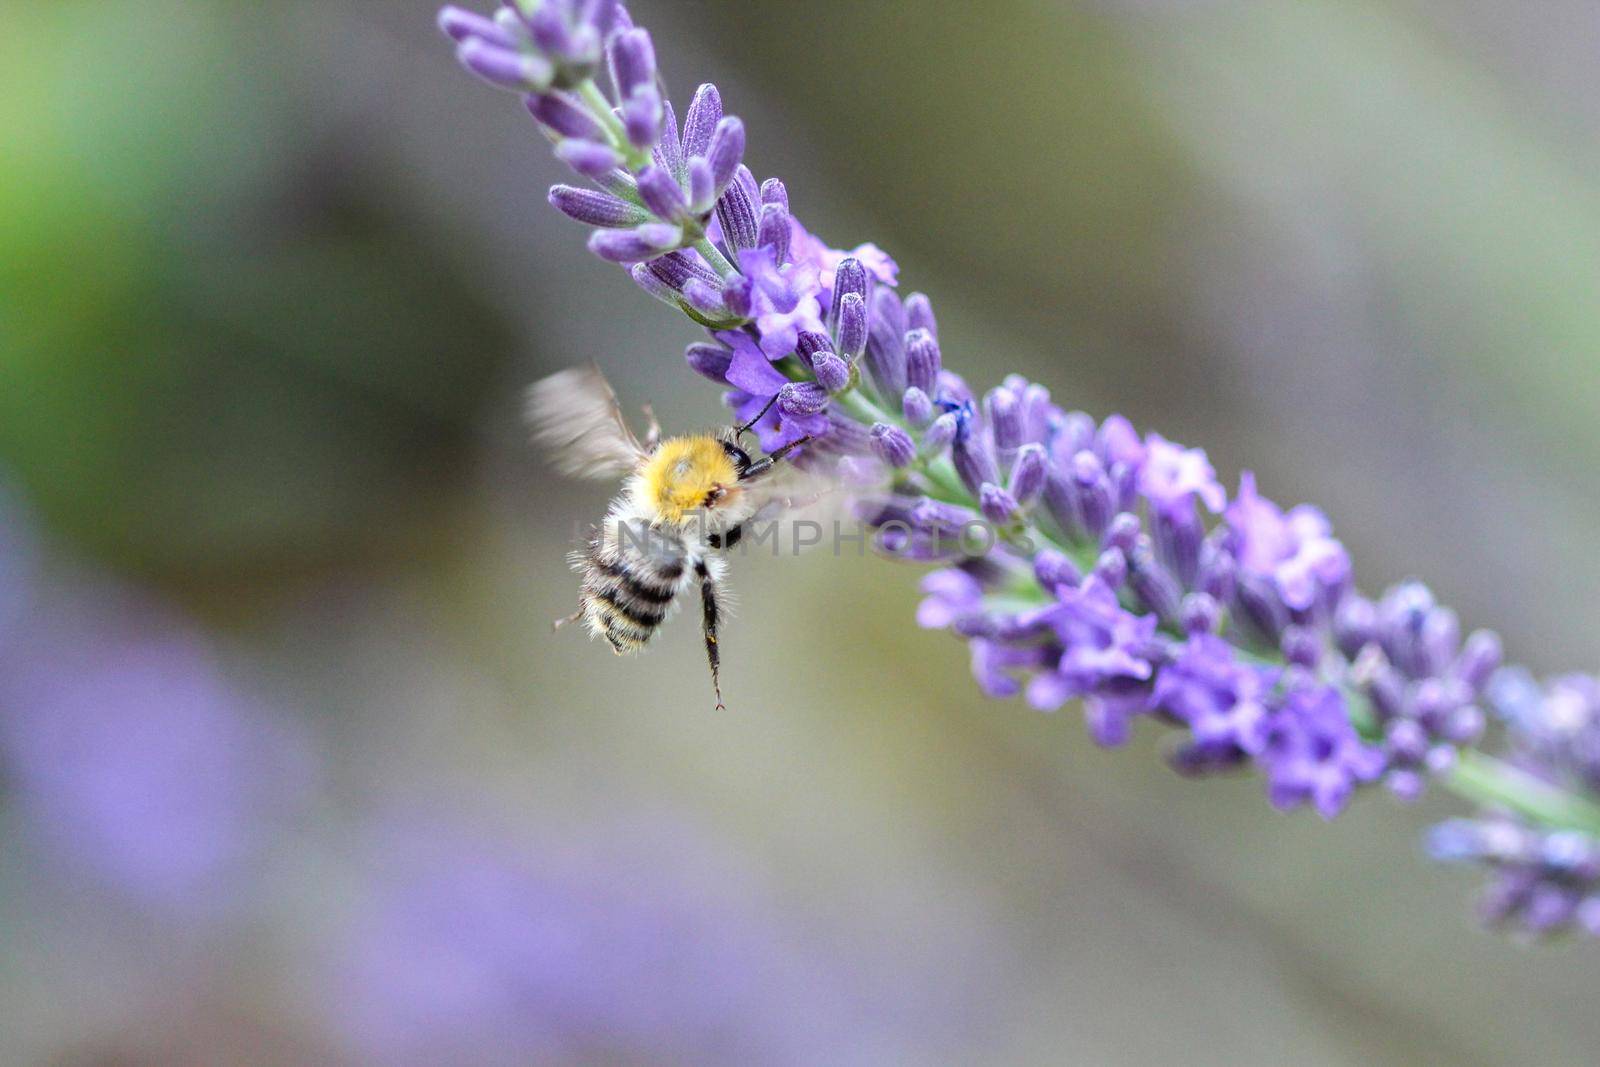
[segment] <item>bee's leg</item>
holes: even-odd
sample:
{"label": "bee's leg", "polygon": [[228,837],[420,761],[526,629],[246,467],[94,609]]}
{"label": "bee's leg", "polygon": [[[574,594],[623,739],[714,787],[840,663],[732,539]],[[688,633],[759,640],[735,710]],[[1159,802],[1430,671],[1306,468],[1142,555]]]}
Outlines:
{"label": "bee's leg", "polygon": [[719,608],[716,596],[716,582],[702,560],[696,564],[695,571],[700,580],[700,584],[703,607],[703,633],[716,699],[716,711],[725,710],[720,691],[719,669],[720,659],[717,630],[719,617]]}
{"label": "bee's leg", "polygon": [[768,413],[777,402],[778,397],[775,393],[756,416],[743,425],[736,427],[736,431],[737,435],[741,436],[750,431],[752,427],[768,414]]}
{"label": "bee's leg", "polygon": [[747,481],[765,475],[770,471],[791,452],[815,439],[811,436],[806,436],[781,447],[764,458],[749,465],[740,475],[740,481]]}
{"label": "bee's leg", "polygon": [[568,616],[560,618],[554,621],[552,625],[552,630],[558,630],[565,626],[578,621],[584,616],[584,610],[581,606],[578,610]]}
{"label": "bee's leg", "polygon": [[742,538],[744,530],[743,524],[729,528],[722,532],[711,532],[706,537],[706,542],[712,549],[729,549],[737,545]]}
{"label": "bee's leg", "polygon": [[662,430],[651,405],[645,404],[642,409],[647,421],[647,429],[643,443],[643,447],[646,452],[654,452],[660,442]]}

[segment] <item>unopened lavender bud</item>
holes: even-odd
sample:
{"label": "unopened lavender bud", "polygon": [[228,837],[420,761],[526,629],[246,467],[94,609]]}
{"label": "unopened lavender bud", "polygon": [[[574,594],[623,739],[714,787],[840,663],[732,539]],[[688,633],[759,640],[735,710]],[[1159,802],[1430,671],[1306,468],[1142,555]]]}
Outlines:
{"label": "unopened lavender bud", "polygon": [[969,491],[976,496],[984,483],[998,483],[999,474],[996,462],[981,433],[977,432],[973,423],[969,421],[961,426],[952,449],[952,458],[958,474]]}
{"label": "unopened lavender bud", "polygon": [[1356,594],[1349,594],[1342,599],[1335,613],[1334,622],[1334,635],[1341,652],[1348,658],[1355,658],[1360,650],[1375,639],[1377,631],[1377,608],[1371,601]]}
{"label": "unopened lavender bud", "polygon": [[1412,803],[1420,799],[1426,789],[1426,778],[1412,769],[1398,769],[1390,772],[1384,779],[1384,784],[1395,798],[1403,803]]}
{"label": "unopened lavender bud", "polygon": [[505,48],[479,37],[469,37],[457,47],[457,60],[469,71],[490,84],[500,88],[521,91],[541,91],[549,85],[553,72],[551,65],[541,57],[531,56],[510,48]]}
{"label": "unopened lavender bud", "polygon": [[731,183],[742,160],[745,148],[745,132],[743,124],[737,117],[729,116],[720,119],[716,125],[706,152],[712,175],[714,187],[719,195]]}
{"label": "unopened lavender bud", "polygon": [[1214,633],[1221,619],[1221,608],[1215,599],[1205,593],[1190,593],[1184,597],[1180,605],[1179,614],[1180,625],[1186,633],[1192,635]]}
{"label": "unopened lavender bud", "polygon": [[685,113],[682,132],[683,151],[688,158],[706,157],[715,130],[723,115],[721,98],[716,86],[710,83],[704,83],[697,88]]}
{"label": "unopened lavender bud", "polygon": [[1048,473],[1048,461],[1043,445],[1029,443],[1019,451],[1008,484],[1011,491],[1021,505],[1029,506],[1042,494]]}
{"label": "unopened lavender bud", "polygon": [[800,416],[817,414],[827,409],[829,398],[828,392],[818,384],[811,382],[786,383],[779,391],[777,404],[780,409],[788,414]]}
{"label": "unopened lavender bud", "polygon": [[1447,608],[1440,607],[1428,612],[1419,635],[1418,648],[1421,658],[1421,664],[1426,673],[1440,673],[1448,669],[1458,654],[1460,642],[1460,632],[1459,619],[1455,612]]}
{"label": "unopened lavender bud", "polygon": [[1081,451],[1092,449],[1097,426],[1094,419],[1082,411],[1066,412],[1062,418],[1055,445],[1058,455],[1072,456]]}
{"label": "unopened lavender bud", "polygon": [[695,372],[719,384],[726,382],[726,376],[732,360],[732,351],[720,345],[705,343],[696,343],[688,346],[685,352],[686,361]]}
{"label": "unopened lavender bud", "polygon": [[1176,579],[1156,558],[1147,540],[1141,538],[1131,550],[1124,553],[1128,562],[1128,583],[1145,605],[1163,620],[1172,621],[1177,619],[1182,599],[1182,590]]}
{"label": "unopened lavender bud", "polygon": [[720,320],[728,317],[729,311],[723,298],[723,290],[718,286],[714,286],[696,278],[691,278],[684,285],[682,291],[684,298],[689,305],[708,319]]}
{"label": "unopened lavender bud", "polygon": [[702,157],[692,157],[686,164],[691,212],[697,216],[703,215],[714,207],[716,199],[714,183],[709,163]]}
{"label": "unopened lavender bud", "polygon": [[936,454],[952,444],[958,433],[959,427],[958,417],[952,412],[946,412],[936,418],[923,435],[922,448],[925,454]]}
{"label": "unopened lavender bud", "polygon": [[648,265],[640,263],[629,267],[630,275],[638,286],[654,298],[675,309],[681,308],[679,291],[664,283],[648,269]]}
{"label": "unopened lavender bud", "polygon": [[936,320],[928,296],[919,292],[914,292],[906,298],[905,304],[907,328],[925,330],[930,336],[937,338],[938,333]]}
{"label": "unopened lavender bud", "polygon": [[1459,763],[1459,752],[1457,748],[1448,744],[1439,744],[1430,748],[1423,760],[1423,764],[1429,773],[1436,776],[1440,776],[1451,773]]}
{"label": "unopened lavender bud", "polygon": [[514,37],[494,21],[479,14],[453,6],[446,6],[438,13],[437,24],[439,29],[458,43],[474,38],[481,39],[491,44],[507,50],[516,50],[517,43]]}
{"label": "unopened lavender bud", "polygon": [[639,148],[649,148],[657,144],[661,137],[664,119],[663,105],[658,89],[652,85],[643,85],[623,102],[622,116],[627,137],[630,143]]}
{"label": "unopened lavender bud", "polygon": [[1297,625],[1290,625],[1284,631],[1279,643],[1279,648],[1287,662],[1301,667],[1314,668],[1321,659],[1322,649],[1321,642],[1313,631],[1305,627]]}
{"label": "unopened lavender bud", "polygon": [[787,212],[790,208],[789,199],[785,183],[780,179],[775,177],[767,179],[760,184],[760,202],[764,205],[776,205],[781,207]]}
{"label": "unopened lavender bud", "polygon": [[1152,509],[1151,521],[1152,533],[1159,558],[1187,585],[1194,585],[1198,573],[1200,550],[1205,530],[1191,502],[1179,507]]}
{"label": "unopened lavender bud", "polygon": [[1493,631],[1479,630],[1469,635],[1455,664],[1454,674],[1475,691],[1481,690],[1487,683],[1489,678],[1500,665],[1503,655],[1501,641]]}
{"label": "unopened lavender bud", "polygon": [[663,99],[662,104],[663,113],[662,134],[657,143],[651,151],[651,157],[655,164],[662,167],[682,185],[686,188],[686,159],[682,153],[681,140],[676,114],[670,100]]}
{"label": "unopened lavender bud", "polygon": [[655,53],[648,32],[642,29],[631,29],[612,35],[609,45],[609,58],[618,98],[625,100],[631,97],[642,87],[654,87],[657,78]]}
{"label": "unopened lavender bud", "polygon": [[610,147],[598,142],[575,138],[570,138],[560,142],[554,150],[555,156],[580,174],[595,179],[603,178],[621,166],[622,158]]}
{"label": "unopened lavender bud", "polygon": [[671,249],[681,241],[681,230],[676,226],[664,223],[648,223],[629,230],[601,230],[592,234],[588,242],[589,249],[602,259],[620,263],[631,263],[651,258]]}
{"label": "unopened lavender bud", "polygon": [[[881,396],[888,398],[901,395],[908,384],[904,335],[904,309],[898,297],[887,285],[873,288],[868,298],[870,311],[866,363],[871,381]],[[932,399],[939,395],[935,390],[925,390]]]}
{"label": "unopened lavender bud", "polygon": [[1537,848],[1539,862],[1563,875],[1590,880],[1600,876],[1600,851],[1594,839],[1579,831],[1555,831],[1545,836]]}
{"label": "unopened lavender bud", "polygon": [[762,206],[759,217],[757,243],[759,247],[769,247],[773,249],[775,262],[780,264],[787,261],[791,236],[790,214],[783,205],[767,203]]}
{"label": "unopened lavender bud", "polygon": [[564,55],[573,49],[572,33],[561,4],[543,4],[525,16],[525,23],[529,28],[534,43],[543,51],[560,55]]}
{"label": "unopened lavender bud", "polygon": [[1412,704],[1414,712],[1423,725],[1434,732],[1441,732],[1447,717],[1462,701],[1459,694],[1454,692],[1437,678],[1429,677],[1416,684]]}
{"label": "unopened lavender bud", "polygon": [[848,257],[840,261],[836,268],[830,313],[830,321],[837,322],[841,313],[843,299],[852,293],[865,301],[868,289],[867,274],[860,261],[853,257]]}
{"label": "unopened lavender bud", "polygon": [[1082,574],[1072,560],[1064,554],[1051,548],[1042,548],[1035,556],[1033,564],[1035,578],[1044,589],[1053,594],[1063,587],[1075,588],[1082,582]]}
{"label": "unopened lavender bud", "polygon": [[1119,588],[1127,581],[1128,571],[1127,559],[1120,549],[1110,548],[1102,552],[1095,563],[1093,575],[1113,590]]}
{"label": "unopened lavender bud", "polygon": [[902,399],[902,413],[907,422],[915,429],[924,429],[934,420],[934,409],[931,399],[922,389],[913,386],[906,390]]}
{"label": "unopened lavender bud", "polygon": [[1142,531],[1142,525],[1137,515],[1127,512],[1123,512],[1116,515],[1107,526],[1101,540],[1105,547],[1115,547],[1123,550],[1125,554],[1131,551],[1138,540]]}
{"label": "unopened lavender bud", "polygon": [[812,365],[818,353],[835,353],[832,341],[827,335],[816,331],[801,331],[798,336],[796,349],[801,361],[808,366]]}
{"label": "unopened lavender bud", "polygon": [[758,234],[758,222],[755,212],[755,206],[741,181],[731,181],[722,192],[716,206],[717,217],[726,241],[733,252],[755,247]]}
{"label": "unopened lavender bud", "polygon": [[602,129],[589,112],[579,106],[565,93],[550,92],[541,94],[531,95],[526,98],[526,105],[531,115],[542,124],[563,137],[578,138],[591,141],[601,141],[605,135]]}
{"label": "unopened lavender bud", "polygon": [[1404,764],[1420,764],[1426,756],[1430,743],[1427,733],[1415,720],[1404,718],[1395,718],[1388,723],[1384,731],[1384,745],[1394,761]]}
{"label": "unopened lavender bud", "polygon": [[910,436],[901,428],[881,422],[874,425],[871,432],[873,448],[876,455],[891,467],[902,468],[909,465],[916,457],[916,447]]}
{"label": "unopened lavender bud", "polygon": [[586,225],[603,228],[627,228],[650,222],[650,216],[639,208],[607,193],[564,185],[556,185],[549,190],[548,197],[550,204],[571,218]]}
{"label": "unopened lavender bud", "polygon": [[838,393],[844,390],[849,386],[851,374],[849,365],[833,353],[823,351],[813,356],[812,369],[818,384],[831,394]]}
{"label": "unopened lavender bud", "polygon": [[860,455],[870,451],[870,431],[868,427],[850,418],[841,415],[831,410],[828,415],[829,427],[827,433],[828,439],[837,452]]}
{"label": "unopened lavender bud", "polygon": [[1376,646],[1372,645],[1360,654],[1353,669],[1377,712],[1385,719],[1409,718],[1409,706],[1405,681],[1401,675],[1387,660]]}
{"label": "unopened lavender bud", "polygon": [[1219,603],[1226,604],[1232,600],[1236,586],[1237,570],[1237,560],[1218,537],[1209,537],[1202,543],[1196,578],[1195,587],[1216,599]]}
{"label": "unopened lavender bud", "polygon": [[990,392],[987,398],[988,415],[993,431],[996,446],[1003,458],[1011,454],[1025,441],[1025,430],[1020,396],[1014,391],[1003,386]]}
{"label": "unopened lavender bud", "polygon": [[937,400],[947,400],[960,404],[975,403],[975,394],[961,376],[945,368],[940,373],[937,391],[933,394]]}
{"label": "unopened lavender bud", "polygon": [[979,489],[980,512],[991,522],[997,525],[1008,525],[1017,518],[1019,509],[1017,501],[1012,494],[1000,486],[993,483],[984,483]]}
{"label": "unopened lavender bud", "polygon": [[846,293],[840,304],[835,337],[837,350],[842,357],[853,363],[864,354],[867,340],[867,313],[864,299],[857,293]]}
{"label": "unopened lavender bud", "polygon": [[1075,512],[1084,532],[1091,537],[1099,539],[1105,531],[1112,518],[1114,507],[1111,485],[1099,460],[1092,452],[1084,451],[1074,456],[1070,464],[1070,473],[1074,487]]}
{"label": "unopened lavender bud", "polygon": [[652,260],[645,266],[669,287],[680,290],[693,278],[711,285],[719,283],[719,277],[697,257],[679,251],[674,251]]}
{"label": "unopened lavender bud", "polygon": [[1469,704],[1456,708],[1446,716],[1441,733],[1449,741],[1462,745],[1472,745],[1483,735],[1486,723],[1484,713],[1477,706]]}
{"label": "unopened lavender bud", "polygon": [[1046,440],[1049,430],[1051,420],[1059,410],[1051,402],[1051,394],[1047,388],[1039,384],[1031,383],[1021,393],[1025,437],[1027,441],[1042,442]]}
{"label": "unopened lavender bud", "polygon": [[674,177],[661,167],[650,164],[637,177],[639,195],[651,212],[659,218],[668,221],[681,221],[688,214],[688,200]]}
{"label": "unopened lavender bud", "polygon": [[1235,601],[1238,606],[1240,620],[1250,626],[1258,637],[1276,645],[1288,620],[1288,612],[1281,599],[1266,579],[1262,576],[1247,572],[1237,575]]}
{"label": "unopened lavender bud", "polygon": [[920,389],[931,396],[937,388],[939,372],[942,368],[942,355],[936,338],[928,330],[919,328],[907,332],[904,338],[907,385]]}

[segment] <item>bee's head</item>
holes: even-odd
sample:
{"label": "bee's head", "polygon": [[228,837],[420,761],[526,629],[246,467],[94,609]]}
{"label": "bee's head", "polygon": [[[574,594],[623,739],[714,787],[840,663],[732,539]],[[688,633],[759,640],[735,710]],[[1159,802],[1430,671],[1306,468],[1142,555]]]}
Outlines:
{"label": "bee's head", "polygon": [[693,513],[702,512],[725,517],[742,506],[744,494],[738,483],[740,472],[751,463],[748,455],[737,447],[710,436],[669,439],[661,443],[641,472],[642,490],[660,522],[676,525]]}

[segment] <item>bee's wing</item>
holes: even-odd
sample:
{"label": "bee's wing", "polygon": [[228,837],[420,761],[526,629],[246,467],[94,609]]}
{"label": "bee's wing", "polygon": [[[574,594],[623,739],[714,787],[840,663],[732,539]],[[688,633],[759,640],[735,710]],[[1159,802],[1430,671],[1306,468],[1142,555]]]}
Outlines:
{"label": "bee's wing", "polygon": [[599,368],[592,363],[553,374],[528,388],[525,411],[534,442],[549,452],[557,469],[570,476],[616,480],[634,471],[647,454],[625,422],[617,398]]}
{"label": "bee's wing", "polygon": [[755,521],[762,525],[758,532],[773,548],[773,553],[787,556],[836,544],[838,537],[851,535],[859,526],[853,511],[853,493],[833,476],[785,464],[751,488],[760,502]]}

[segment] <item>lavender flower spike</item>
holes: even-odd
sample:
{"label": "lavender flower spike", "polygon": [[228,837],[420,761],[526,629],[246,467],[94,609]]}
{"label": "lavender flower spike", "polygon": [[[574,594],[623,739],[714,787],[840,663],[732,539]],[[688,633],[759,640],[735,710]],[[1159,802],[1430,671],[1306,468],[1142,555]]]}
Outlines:
{"label": "lavender flower spike", "polygon": [[[836,249],[805,228],[796,210],[803,201],[778,179],[759,180],[746,164],[747,131],[710,84],[699,86],[679,125],[662,91],[651,40],[614,2],[549,0],[507,7],[494,19],[447,7],[438,18],[466,68],[492,84],[529,95],[528,111],[554,143],[556,156],[599,188],[554,187],[551,204],[594,230],[588,244],[598,256],[627,266],[636,284],[708,331],[684,355],[689,368],[723,388],[737,420],[753,424],[767,450],[809,438],[803,461],[849,488],[884,545],[906,559],[942,565],[925,578],[917,622],[966,643],[980,690],[1049,710],[1078,699],[1095,742],[1120,745],[1143,720],[1175,730],[1172,765],[1186,775],[1253,767],[1271,804],[1336,817],[1365,787],[1380,783],[1401,800],[1438,786],[1480,806],[1476,814],[1440,825],[1428,840],[1434,856],[1487,869],[1486,917],[1538,937],[1573,929],[1600,937],[1600,678],[1576,673],[1541,681],[1503,661],[1502,641],[1489,631],[1471,632],[1419,582],[1402,583],[1373,600],[1358,593],[1351,558],[1320,509],[1273,503],[1245,471],[1231,500],[1207,455],[1111,415],[1101,420],[1057,405],[1046,388],[1013,374],[982,399],[949,365],[929,298],[898,295],[899,266],[873,243]],[[1503,758],[1486,753],[1483,740],[1491,714],[1506,738]],[[973,523],[992,527],[981,543],[952,536]],[[609,97],[594,81],[605,57],[615,90]]]}

